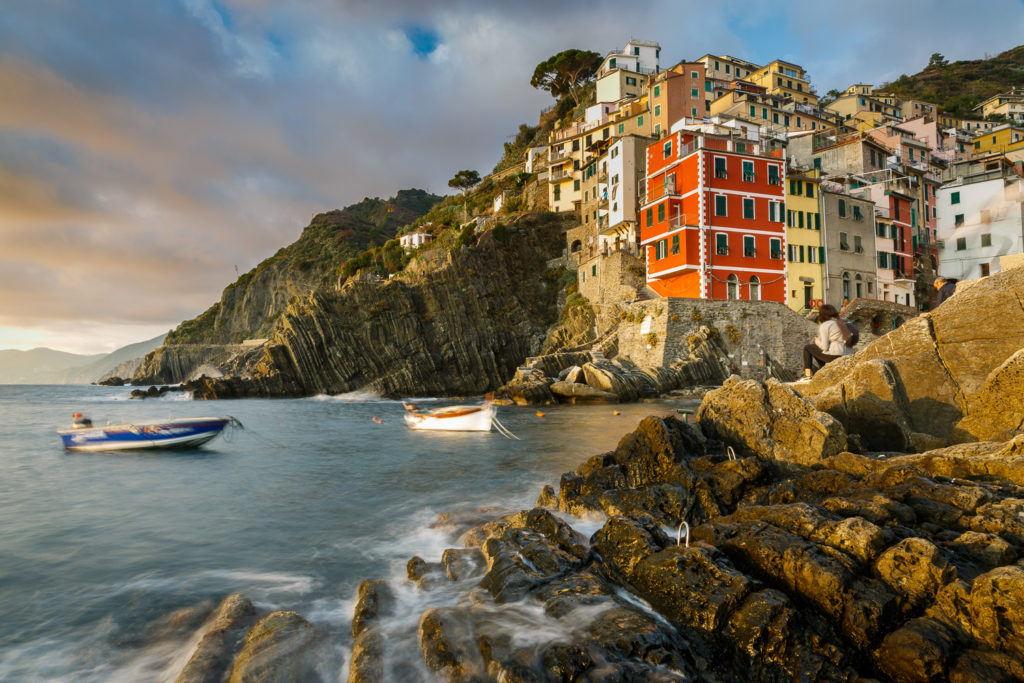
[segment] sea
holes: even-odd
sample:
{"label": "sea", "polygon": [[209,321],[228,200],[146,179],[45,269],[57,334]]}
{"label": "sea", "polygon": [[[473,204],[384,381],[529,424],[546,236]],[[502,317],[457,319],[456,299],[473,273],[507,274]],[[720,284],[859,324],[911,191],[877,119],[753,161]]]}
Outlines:
{"label": "sea", "polygon": [[[319,629],[318,670],[324,680],[347,680],[351,646],[351,619],[358,585],[365,577],[391,580],[397,599],[389,651],[420,678],[428,681],[415,640],[415,622],[426,607],[459,602],[472,587],[465,583],[439,591],[421,591],[406,579],[406,564],[413,555],[435,563],[445,548],[457,546],[451,526],[437,524],[440,516],[498,514],[532,508],[545,483],[558,487],[559,476],[592,455],[612,449],[646,415],[667,415],[688,404],[667,402],[593,406],[499,407],[498,418],[519,440],[492,433],[422,432],[405,427],[402,403],[365,393],[297,399],[265,399],[201,402],[179,392],[148,400],[129,400],[130,387],[0,385],[0,681],[173,681],[203,634],[203,620],[226,595],[241,591],[261,610],[296,610]],[[199,449],[157,452],[65,453],[55,429],[69,425],[74,412],[81,412],[98,424],[231,414],[243,424]],[[517,624],[524,637],[552,639],[567,628],[528,606],[513,607],[498,617]],[[566,519],[587,535],[599,528],[603,519]],[[450,405],[452,400],[417,399],[424,407]]]}

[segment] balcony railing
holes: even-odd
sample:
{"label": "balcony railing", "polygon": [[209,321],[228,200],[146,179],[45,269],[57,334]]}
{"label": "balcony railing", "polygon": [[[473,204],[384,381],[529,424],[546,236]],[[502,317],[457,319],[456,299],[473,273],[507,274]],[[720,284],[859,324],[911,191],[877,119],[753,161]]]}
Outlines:
{"label": "balcony railing", "polygon": [[717,246],[716,249],[716,254],[724,256],[729,254],[729,248],[726,246]]}
{"label": "balcony railing", "polygon": [[771,176],[771,174],[768,178],[768,184],[773,185],[781,185],[782,181],[781,177],[777,176]]}
{"label": "balcony railing", "polygon": [[744,256],[747,257],[756,257],[757,253],[757,249],[749,249],[745,248],[744,251]]}
{"label": "balcony railing", "polygon": [[724,179],[728,178],[728,174],[727,170],[723,169],[716,169],[714,173],[716,179],[717,178]]}
{"label": "balcony railing", "polygon": [[743,173],[743,181],[746,182],[755,182],[756,177],[756,173]]}

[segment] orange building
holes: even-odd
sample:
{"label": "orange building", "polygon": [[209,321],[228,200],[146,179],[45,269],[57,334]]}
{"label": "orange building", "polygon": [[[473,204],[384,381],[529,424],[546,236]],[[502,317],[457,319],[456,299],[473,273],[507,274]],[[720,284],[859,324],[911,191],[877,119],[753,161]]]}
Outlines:
{"label": "orange building", "polygon": [[787,301],[786,240],[784,193],[784,160],[782,150],[765,155],[757,142],[734,136],[705,133],[695,129],[682,129],[648,147],[646,162],[646,197],[641,214],[641,244],[646,248],[647,284],[656,292],[667,297]]}

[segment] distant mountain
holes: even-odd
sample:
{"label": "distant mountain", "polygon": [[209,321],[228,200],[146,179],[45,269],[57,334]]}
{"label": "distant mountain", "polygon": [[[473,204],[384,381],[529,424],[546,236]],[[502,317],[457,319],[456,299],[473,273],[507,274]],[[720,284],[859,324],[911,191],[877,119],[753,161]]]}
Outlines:
{"label": "distant mountain", "polygon": [[225,288],[219,301],[197,317],[183,322],[168,335],[166,344],[215,344],[234,343],[268,334],[282,311],[293,297],[335,285],[344,262],[370,247],[382,245],[395,237],[399,229],[427,213],[442,197],[417,189],[399,191],[390,199],[367,198],[356,204],[316,215],[294,243],[281,249]]}
{"label": "distant mountain", "polygon": [[68,353],[45,348],[38,348],[27,351],[13,350],[0,350],[0,384],[87,384],[111,375],[117,370],[124,373],[120,377],[130,377],[144,355],[161,345],[165,335],[161,335],[150,340],[129,345],[107,354],[84,355]]}
{"label": "distant mountain", "polygon": [[1024,44],[990,58],[943,63],[940,55],[935,55],[931,63],[915,75],[902,75],[893,82],[880,86],[877,91],[895,93],[937,104],[947,113],[963,116],[978,116],[972,109],[987,98],[1012,88],[1024,86]]}
{"label": "distant mountain", "polygon": [[70,369],[79,368],[103,358],[106,354],[84,355],[68,353],[45,348],[37,348],[26,351],[16,350],[0,350],[0,383],[9,384],[41,384],[62,383],[59,379],[64,372]]}
{"label": "distant mountain", "polygon": [[123,378],[130,378],[141,363],[142,358],[148,353],[162,345],[166,333],[149,340],[132,344],[116,350],[84,366],[69,368],[63,372],[57,383],[80,384],[87,384],[115,376]]}

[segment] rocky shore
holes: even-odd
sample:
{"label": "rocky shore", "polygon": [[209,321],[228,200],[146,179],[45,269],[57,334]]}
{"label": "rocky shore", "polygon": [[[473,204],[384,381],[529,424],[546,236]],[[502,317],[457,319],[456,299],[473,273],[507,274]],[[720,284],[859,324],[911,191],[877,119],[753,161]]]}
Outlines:
{"label": "rocky shore", "polygon": [[[439,557],[409,559],[407,585],[367,579],[360,587],[353,621],[349,681],[761,680],[1024,681],[1024,371],[1024,273],[1007,272],[966,287],[946,305],[867,345],[860,353],[829,366],[807,385],[731,377],[704,397],[692,424],[673,417],[647,417],[611,451],[594,456],[541,491],[534,509],[464,521],[444,518],[460,540]],[[301,670],[307,640],[257,659],[279,674],[236,678],[247,648],[264,637],[246,623],[231,638],[215,636],[221,654],[192,661],[218,661],[215,677],[178,679],[284,680],[279,673]],[[395,595],[413,585],[436,605],[410,617]],[[418,647],[415,658],[397,656]]]}

